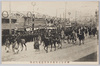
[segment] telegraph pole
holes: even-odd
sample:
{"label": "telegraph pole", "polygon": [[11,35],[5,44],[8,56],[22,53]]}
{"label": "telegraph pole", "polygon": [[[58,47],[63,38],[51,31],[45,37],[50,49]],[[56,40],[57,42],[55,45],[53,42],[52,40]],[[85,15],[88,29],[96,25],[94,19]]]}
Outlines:
{"label": "telegraph pole", "polygon": [[65,2],[65,20],[66,18],[66,6],[67,2]]}
{"label": "telegraph pole", "polygon": [[56,18],[57,16],[57,8],[56,10]]}
{"label": "telegraph pole", "polygon": [[96,9],[95,14],[95,21],[97,27],[98,25],[98,11]]}
{"label": "telegraph pole", "polygon": [[60,20],[61,18],[61,13],[60,15]]}
{"label": "telegraph pole", "polygon": [[75,23],[77,19],[77,17],[76,19],[77,15],[77,11],[75,11]]}
{"label": "telegraph pole", "polygon": [[65,13],[63,11],[63,20],[65,16],[64,15]]}
{"label": "telegraph pole", "polygon": [[9,33],[11,34],[12,33],[11,26],[11,2],[9,2],[9,19],[10,29]]}
{"label": "telegraph pole", "polygon": [[[31,18],[31,19],[32,23],[33,22],[32,25],[32,31],[34,31],[34,25],[34,21],[33,21],[32,20],[34,19],[35,21],[35,16],[34,14],[34,18],[32,13]],[[36,4],[36,2],[33,2],[31,3],[33,7],[33,13],[35,12],[34,7]]]}

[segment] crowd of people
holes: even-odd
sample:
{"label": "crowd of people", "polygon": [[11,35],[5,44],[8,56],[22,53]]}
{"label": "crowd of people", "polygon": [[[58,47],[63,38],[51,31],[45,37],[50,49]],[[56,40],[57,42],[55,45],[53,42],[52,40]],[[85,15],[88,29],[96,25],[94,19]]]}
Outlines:
{"label": "crowd of people", "polygon": [[72,27],[62,28],[58,29],[60,28],[54,29],[39,29],[32,32],[24,33],[26,32],[22,33],[19,32],[6,39],[5,46],[6,46],[5,50],[6,49],[8,53],[9,51],[10,45],[12,45],[12,50],[14,53],[18,53],[19,51],[19,49],[20,43],[22,48],[21,51],[23,50],[23,46],[25,46],[25,50],[27,50],[27,46],[26,44],[27,42],[31,42],[34,41],[34,49],[39,50],[40,50],[39,46],[40,46],[42,42],[44,45],[44,49],[48,54],[48,48],[49,44],[51,46],[51,50],[50,50],[51,52],[54,44],[54,48],[55,52],[57,48],[56,44],[58,44],[58,49],[63,48],[62,46],[64,41],[66,40],[68,43],[68,44],[72,44],[75,45],[78,38],[79,42],[79,46],[82,44],[84,44],[85,38],[85,37],[89,35],[90,39],[93,35],[94,37],[97,33],[97,28],[94,26],[91,27],[87,26],[81,26],[79,27]]}

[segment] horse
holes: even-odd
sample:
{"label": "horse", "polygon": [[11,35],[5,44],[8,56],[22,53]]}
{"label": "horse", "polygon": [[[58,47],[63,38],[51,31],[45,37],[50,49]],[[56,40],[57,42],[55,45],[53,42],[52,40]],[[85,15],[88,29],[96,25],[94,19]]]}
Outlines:
{"label": "horse", "polygon": [[61,45],[62,43],[63,41],[64,43],[65,38],[65,34],[64,30],[61,30],[60,36],[61,40]]}
{"label": "horse", "polygon": [[5,43],[6,47],[5,50],[7,47],[7,52],[9,52],[10,46],[11,44],[12,46],[12,51],[15,52],[15,48],[17,47],[16,44],[16,35],[15,34],[11,35],[10,35],[8,40],[7,38]]}
{"label": "horse", "polygon": [[77,39],[77,36],[74,30],[71,35],[71,39],[73,44],[75,44]]}
{"label": "horse", "polygon": [[68,43],[69,45],[72,39],[72,29],[70,27],[65,30],[65,35],[68,37],[66,38]]}
{"label": "horse", "polygon": [[78,35],[79,41],[79,45],[81,45],[81,40],[84,45],[84,40],[85,38],[83,28],[82,27],[78,29]]}
{"label": "horse", "polygon": [[16,54],[18,54],[19,50],[19,45],[17,43],[16,38],[12,44],[12,51]]}
{"label": "horse", "polygon": [[84,27],[85,35],[86,37],[88,33],[88,28],[86,27]]}
{"label": "horse", "polygon": [[48,45],[52,44],[51,43],[51,40],[47,37],[43,37],[42,40],[44,43],[44,49],[46,52],[47,54],[48,52]]}
{"label": "horse", "polygon": [[46,52],[47,54],[48,52],[48,46],[51,45],[51,50],[49,51],[52,51],[52,46],[53,44],[55,49],[54,52],[56,49],[56,40],[55,42],[53,33],[49,32],[48,34],[46,31],[46,34],[42,35],[42,39],[41,39],[44,43],[44,49]]}
{"label": "horse", "polygon": [[25,46],[25,50],[27,50],[27,48],[25,38],[24,36],[18,35],[16,39],[18,45],[18,47],[20,43],[22,48],[21,51],[23,50],[23,44]]}
{"label": "horse", "polygon": [[92,33],[94,37],[95,37],[97,30],[97,28],[95,26],[92,30]]}
{"label": "horse", "polygon": [[91,26],[90,28],[89,26],[88,30],[90,38],[91,38],[92,32]]}
{"label": "horse", "polygon": [[[63,40],[62,39],[65,39],[64,35],[65,36],[65,34],[64,33],[61,35],[61,33],[60,30],[56,30],[55,34],[54,34],[54,37],[55,37],[54,39],[55,39],[55,42],[58,44],[58,49],[62,49],[62,42]],[[63,36],[62,36],[63,35]]]}

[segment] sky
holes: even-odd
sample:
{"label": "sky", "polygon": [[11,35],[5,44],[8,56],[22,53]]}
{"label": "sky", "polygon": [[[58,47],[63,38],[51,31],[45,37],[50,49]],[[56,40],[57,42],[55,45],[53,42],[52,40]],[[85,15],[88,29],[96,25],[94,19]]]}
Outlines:
{"label": "sky", "polygon": [[[4,11],[4,10],[9,12],[9,8],[11,8],[11,12],[16,12],[17,11],[22,12],[26,11],[25,12],[29,11],[36,12],[43,14],[49,15],[52,16],[56,16],[57,15],[59,17],[64,17],[65,13],[65,7],[66,9],[66,17],[72,17],[73,18],[77,15],[79,18],[81,14],[82,17],[83,16],[94,15],[96,10],[98,10],[98,1],[86,1],[88,2],[84,1],[74,1],[76,2],[71,1],[73,2],[69,1],[64,2],[66,1],[43,1],[45,2],[41,1],[34,1],[36,2],[30,1],[19,1],[21,2],[17,1],[13,2],[9,1],[11,2],[7,1],[5,2],[4,0],[2,3],[2,11]],[[71,14],[70,15],[68,14],[70,11]]]}

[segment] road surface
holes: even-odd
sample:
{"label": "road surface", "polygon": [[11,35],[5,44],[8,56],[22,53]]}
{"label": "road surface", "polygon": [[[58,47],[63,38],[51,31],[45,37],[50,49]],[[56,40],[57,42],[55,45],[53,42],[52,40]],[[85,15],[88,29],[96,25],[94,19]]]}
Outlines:
{"label": "road surface", "polygon": [[18,54],[14,54],[12,51],[12,50],[8,53],[7,54],[4,48],[6,47],[2,46],[2,60],[3,62],[12,61],[16,61],[14,62],[18,61],[22,61],[20,62],[27,61],[25,62],[30,61],[74,61],[86,56],[91,54],[95,52],[97,52],[97,50],[98,42],[96,37],[91,37],[93,38],[86,38],[84,44],[83,44],[79,46],[78,41],[77,41],[76,45],[70,44],[69,45],[66,40],[66,43],[64,41],[63,43],[63,48],[62,49],[58,49],[55,51],[54,52],[54,48],[52,52],[50,52],[50,48],[49,47],[49,52],[47,53],[44,51],[42,43],[40,46],[40,51],[35,52],[37,51],[35,51],[33,46],[34,42],[28,42],[27,45],[27,51],[25,51],[25,47],[23,51],[19,51],[19,53]]}

